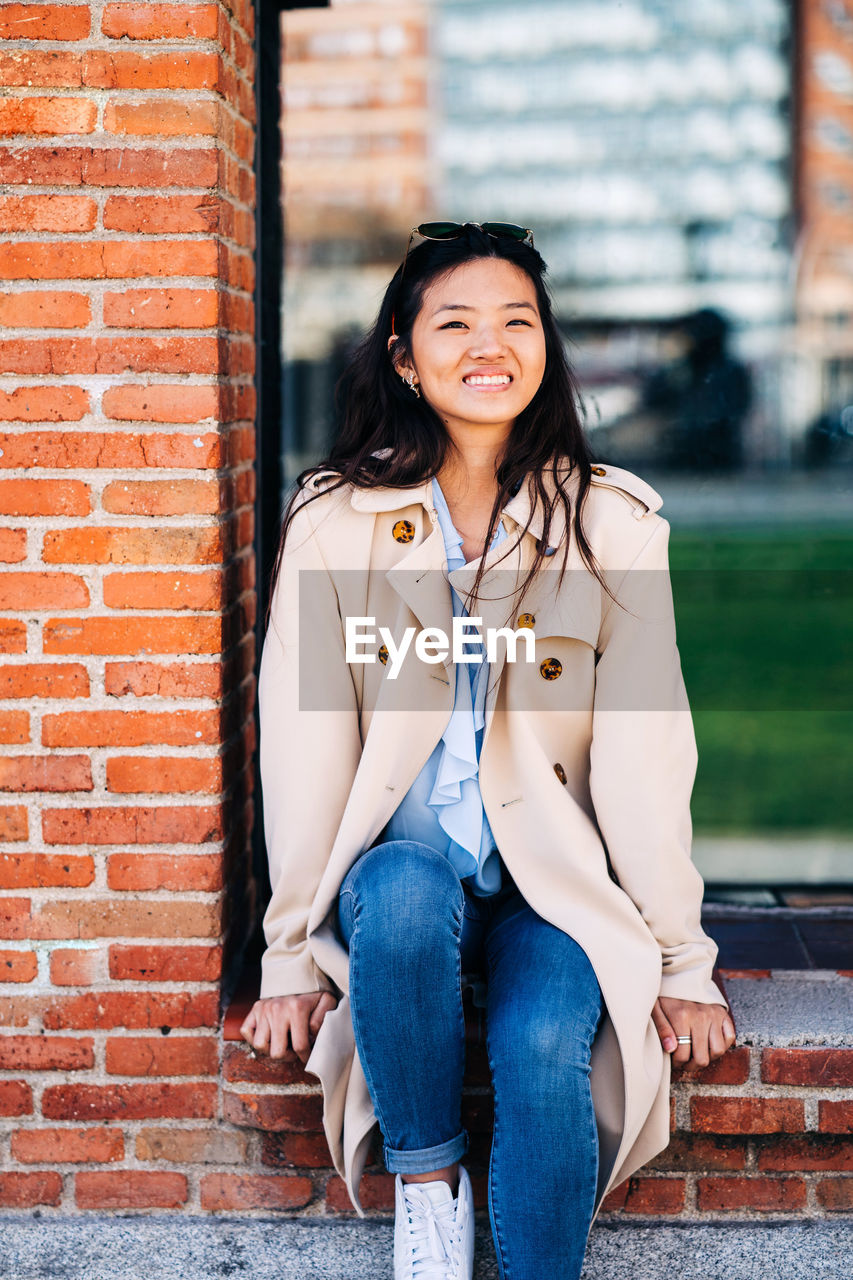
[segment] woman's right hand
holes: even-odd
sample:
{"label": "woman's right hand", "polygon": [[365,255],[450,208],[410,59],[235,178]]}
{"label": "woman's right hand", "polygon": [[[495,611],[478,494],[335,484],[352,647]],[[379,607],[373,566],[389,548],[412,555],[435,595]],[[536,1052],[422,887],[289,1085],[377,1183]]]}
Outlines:
{"label": "woman's right hand", "polygon": [[327,1012],[337,1006],[338,998],[328,990],[303,994],[263,998],[256,1001],[240,1028],[241,1035],[253,1049],[275,1058],[284,1058],[288,1048],[288,1036],[293,1050],[304,1065],[310,1056],[311,1044],[322,1024]]}

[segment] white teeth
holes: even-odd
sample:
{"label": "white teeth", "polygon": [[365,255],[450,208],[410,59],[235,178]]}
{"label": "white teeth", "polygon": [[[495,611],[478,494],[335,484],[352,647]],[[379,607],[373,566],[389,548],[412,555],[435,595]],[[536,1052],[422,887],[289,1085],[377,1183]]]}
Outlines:
{"label": "white teeth", "polygon": [[465,383],[469,385],[482,385],[486,386],[493,385],[503,385],[508,384],[511,380],[510,375],[474,375],[464,378]]}

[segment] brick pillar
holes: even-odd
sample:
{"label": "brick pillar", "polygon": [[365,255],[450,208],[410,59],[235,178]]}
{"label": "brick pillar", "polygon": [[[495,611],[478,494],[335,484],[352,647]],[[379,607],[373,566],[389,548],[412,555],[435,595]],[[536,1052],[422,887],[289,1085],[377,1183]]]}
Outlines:
{"label": "brick pillar", "polygon": [[241,1159],[211,1123],[219,1113],[219,991],[222,968],[243,939],[252,910],[249,856],[254,646],[253,473],[253,12],[249,0],[208,3],[3,4],[0,8],[0,132],[0,236],[0,415],[0,646],[0,908],[0,1205],[95,1208],[199,1206],[191,1161]]}

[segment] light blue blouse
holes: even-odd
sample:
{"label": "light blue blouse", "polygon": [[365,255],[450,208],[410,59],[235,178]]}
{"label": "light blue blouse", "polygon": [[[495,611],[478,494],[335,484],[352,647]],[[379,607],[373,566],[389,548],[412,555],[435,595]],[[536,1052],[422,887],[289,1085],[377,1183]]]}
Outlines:
{"label": "light blue blouse", "polygon": [[[485,706],[489,669],[482,641],[470,636],[464,652],[481,656],[478,663],[457,663],[454,707],[445,732],[384,830],[382,840],[409,839],[425,843],[446,854],[460,876],[477,896],[490,896],[502,887],[500,859],[482,801],[478,776],[480,754],[485,724]],[[462,537],[455,528],[437,478],[433,477],[433,493],[437,515],[445,540],[448,571],[465,566],[466,562],[461,549]],[[454,617],[470,616],[451,584]],[[489,550],[499,545],[508,536],[503,524],[499,522]]]}

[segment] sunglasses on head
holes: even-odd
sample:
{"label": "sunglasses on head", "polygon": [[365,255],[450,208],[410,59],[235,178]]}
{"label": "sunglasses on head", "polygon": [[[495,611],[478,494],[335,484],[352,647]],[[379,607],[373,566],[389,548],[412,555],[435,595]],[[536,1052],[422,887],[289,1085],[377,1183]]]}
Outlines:
{"label": "sunglasses on head", "polygon": [[[400,279],[401,285],[413,238],[416,234],[424,239],[439,240],[448,240],[461,237],[467,227],[474,227],[489,235],[497,237],[506,237],[519,242],[525,242],[534,247],[533,231],[515,224],[496,222],[479,223],[471,222],[462,224],[454,222],[427,222],[412,228],[403,261]],[[395,316],[392,312],[391,323],[392,335],[396,333]]]}

